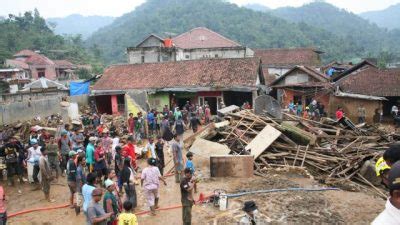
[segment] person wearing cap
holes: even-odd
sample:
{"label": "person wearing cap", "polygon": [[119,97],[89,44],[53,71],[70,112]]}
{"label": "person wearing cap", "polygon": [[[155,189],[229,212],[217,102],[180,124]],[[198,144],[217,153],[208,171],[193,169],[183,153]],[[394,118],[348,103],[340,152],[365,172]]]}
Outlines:
{"label": "person wearing cap", "polygon": [[37,139],[31,139],[30,144],[33,146],[28,149],[27,163],[28,165],[28,181],[30,177],[31,179],[35,185],[35,186],[34,190],[38,190],[40,188],[38,184],[39,180],[38,181],[39,167],[39,159],[41,155],[41,151],[40,150],[41,148],[38,143]]}
{"label": "person wearing cap", "polygon": [[[62,157],[60,166],[63,171],[64,172],[65,172],[69,158],[69,152],[70,152],[72,148],[72,144],[67,130],[63,130],[61,133],[61,136],[58,141],[58,146],[61,153],[61,157]],[[67,126],[66,127],[67,129]]]}
{"label": "person wearing cap", "polygon": [[75,157],[76,159],[77,154],[75,151],[71,150],[69,153],[69,159],[67,165],[67,181],[70,192],[70,208],[74,208],[74,195],[77,190],[76,180],[77,172],[77,166],[75,162]]}
{"label": "person wearing cap", "polygon": [[106,213],[112,213],[112,215],[110,219],[111,220],[107,222],[107,225],[115,225],[117,224],[117,220],[116,219],[118,215],[120,212],[117,199],[113,192],[114,192],[115,188],[115,185],[113,180],[107,179],[105,182],[106,192],[103,199],[103,207]]}
{"label": "person wearing cap", "polygon": [[390,166],[387,165],[386,162],[383,157],[380,157],[376,163],[375,166],[375,170],[377,177],[380,177],[381,179],[381,183],[386,187],[388,187],[388,173],[390,170]]}
{"label": "person wearing cap", "polygon": [[147,162],[148,166],[144,168],[141,174],[141,186],[142,186],[151,211],[151,215],[155,215],[155,211],[158,207],[159,197],[159,180],[162,180],[166,186],[166,182],[165,180],[161,175],[159,170],[155,163],[157,163],[155,158],[149,158]]}
{"label": "person wearing cap", "polygon": [[378,215],[371,224],[374,225],[396,225],[400,224],[400,163],[395,163],[391,168],[389,172],[388,178],[388,182],[389,186],[390,196],[385,205],[385,210]]}
{"label": "person wearing cap", "polygon": [[181,180],[180,185],[181,196],[182,210],[182,216],[183,224],[186,225],[190,225],[191,223],[192,216],[191,215],[192,206],[194,205],[194,201],[193,194],[194,185],[196,181],[192,176],[191,172],[189,168],[184,169],[184,178]]}
{"label": "person wearing cap", "polygon": [[253,201],[247,201],[244,203],[244,207],[242,209],[246,214],[242,217],[239,223],[241,225],[253,225],[257,224],[258,220],[258,216],[257,218],[258,212],[258,208],[255,202]]}
{"label": "person wearing cap", "polygon": [[110,219],[113,214],[113,212],[106,213],[103,208],[99,203],[102,199],[103,191],[101,188],[97,188],[92,191],[92,200],[89,204],[87,210],[88,224],[105,225],[107,225],[107,221]]}
{"label": "person wearing cap", "polygon": [[45,198],[48,202],[53,202],[56,200],[50,199],[50,184],[53,178],[52,175],[49,162],[48,163],[47,155],[47,151],[45,147],[43,148],[41,148],[41,153],[42,153],[39,160],[39,166],[40,170],[41,178],[42,191],[44,192]]}
{"label": "person wearing cap", "polygon": [[94,160],[95,144],[97,140],[97,138],[93,136],[89,138],[89,142],[86,148],[86,155],[85,153],[86,158],[86,162],[89,172],[93,172],[94,162],[95,162]]}

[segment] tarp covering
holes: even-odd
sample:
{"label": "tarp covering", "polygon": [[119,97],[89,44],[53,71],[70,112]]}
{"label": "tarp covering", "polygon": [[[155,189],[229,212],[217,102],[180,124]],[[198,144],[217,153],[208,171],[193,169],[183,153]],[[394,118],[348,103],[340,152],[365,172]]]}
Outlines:
{"label": "tarp covering", "polygon": [[89,90],[90,82],[70,82],[70,96],[82,95],[86,94],[90,94],[90,88]]}

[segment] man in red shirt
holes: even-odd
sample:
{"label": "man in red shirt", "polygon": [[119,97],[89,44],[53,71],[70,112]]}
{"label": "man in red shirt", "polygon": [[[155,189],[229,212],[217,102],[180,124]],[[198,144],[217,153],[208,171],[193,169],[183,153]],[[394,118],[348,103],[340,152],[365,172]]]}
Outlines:
{"label": "man in red shirt", "polygon": [[136,169],[137,165],[136,164],[136,157],[135,148],[134,143],[133,145],[134,140],[132,136],[129,136],[127,140],[127,144],[123,147],[123,151],[122,152],[124,158],[129,157],[131,158],[131,162],[132,168]]}
{"label": "man in red shirt", "polygon": [[343,111],[341,107],[338,107],[336,113],[336,117],[337,121],[341,120],[342,119],[344,115]]}

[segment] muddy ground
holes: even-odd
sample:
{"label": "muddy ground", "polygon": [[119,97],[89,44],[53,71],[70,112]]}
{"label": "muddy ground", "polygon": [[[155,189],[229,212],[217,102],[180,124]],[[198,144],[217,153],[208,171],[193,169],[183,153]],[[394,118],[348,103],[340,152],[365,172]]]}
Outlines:
{"label": "muddy ground", "polygon": [[[244,201],[253,200],[258,204],[259,210],[267,221],[271,224],[369,224],[384,208],[385,200],[365,192],[342,191],[312,192],[285,192],[251,195],[228,199],[228,211],[220,211],[210,203],[193,206],[193,224],[233,224],[242,214],[241,209]],[[230,193],[235,193],[244,191],[281,188],[300,187],[325,187],[310,178],[297,172],[282,170],[269,171],[267,178],[258,177],[244,178],[209,178],[209,172],[203,161],[195,157],[194,161],[198,171],[203,176],[198,186],[197,200],[200,193],[207,195],[211,194],[217,189],[223,189]],[[51,195],[57,201],[53,203],[45,203],[42,191],[31,191],[31,186],[27,184],[21,185],[22,195],[18,194],[17,188],[8,186],[3,182],[7,197],[7,210],[9,214],[25,210],[43,207],[62,205],[68,203],[69,193],[65,179],[59,179],[58,184],[51,186]],[[9,219],[9,225],[72,225],[85,224],[84,215],[76,216],[74,210],[67,208],[36,212],[20,215]],[[154,225],[181,224],[181,209],[172,209],[165,211],[159,211],[156,216],[143,215],[138,216],[139,224]],[[167,177],[167,186],[161,185],[160,194],[160,207],[166,207],[180,205],[180,196],[179,185],[174,182],[174,177]],[[141,188],[137,185],[138,201],[137,213],[148,209]],[[139,166],[144,167],[146,163],[142,159]],[[168,159],[171,156],[167,154]]]}

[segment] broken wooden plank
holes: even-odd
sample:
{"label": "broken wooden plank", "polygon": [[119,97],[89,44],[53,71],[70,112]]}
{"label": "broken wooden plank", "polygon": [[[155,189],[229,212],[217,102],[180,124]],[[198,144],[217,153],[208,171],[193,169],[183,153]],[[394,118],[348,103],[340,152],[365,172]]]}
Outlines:
{"label": "broken wooden plank", "polygon": [[244,148],[248,151],[250,150],[250,154],[256,159],[281,135],[281,132],[269,125],[268,125]]}

